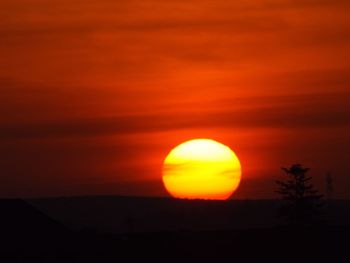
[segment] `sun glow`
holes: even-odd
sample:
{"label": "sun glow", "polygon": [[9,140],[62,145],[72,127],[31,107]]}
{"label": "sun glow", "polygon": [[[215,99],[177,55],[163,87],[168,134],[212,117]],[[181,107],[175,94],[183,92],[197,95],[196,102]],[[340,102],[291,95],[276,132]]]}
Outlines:
{"label": "sun glow", "polygon": [[226,199],[230,197],[237,188],[241,179],[241,166],[239,160],[233,151],[228,147],[211,139],[195,139],[183,143],[174,148],[168,155],[164,161],[163,172],[163,181],[166,189],[171,195],[177,198],[200,199]]}

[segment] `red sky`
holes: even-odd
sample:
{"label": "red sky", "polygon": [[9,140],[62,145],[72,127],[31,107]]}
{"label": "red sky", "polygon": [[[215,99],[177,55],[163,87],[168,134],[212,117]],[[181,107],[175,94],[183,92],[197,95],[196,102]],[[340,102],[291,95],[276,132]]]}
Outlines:
{"label": "red sky", "polygon": [[274,180],[283,177],[280,167],[299,162],[312,168],[311,172],[320,190],[324,189],[325,173],[332,172],[336,197],[350,199],[350,137],[350,51],[350,2],[346,0],[250,0],[246,1],[204,0],[133,0],[123,1],[101,0],[1,0],[0,8],[0,196],[44,196],[88,194],[118,194],[156,196],[167,195],[161,184],[161,166],[163,160],[172,147],[188,139],[205,137],[215,139],[230,146],[240,158],[243,168],[243,180],[235,198],[274,198]]}

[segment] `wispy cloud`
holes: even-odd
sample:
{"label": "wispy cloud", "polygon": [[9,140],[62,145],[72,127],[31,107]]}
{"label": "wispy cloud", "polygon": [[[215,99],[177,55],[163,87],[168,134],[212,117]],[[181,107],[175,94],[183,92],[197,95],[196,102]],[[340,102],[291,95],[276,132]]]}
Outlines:
{"label": "wispy cloud", "polygon": [[[113,117],[105,117],[90,119],[89,118],[46,121],[8,124],[2,124],[0,128],[0,138],[4,140],[13,139],[33,138],[62,137],[99,136],[103,135],[158,132],[172,130],[194,128],[201,128],[205,129],[210,127],[239,129],[278,128],[295,129],[331,127],[335,128],[342,127],[349,127],[350,123],[350,112],[348,104],[349,93],[331,93],[327,94],[321,94],[290,96],[270,97],[263,97],[258,100],[254,97],[250,100],[245,98],[244,103],[249,104],[251,107],[235,110],[234,107],[223,109],[204,109],[200,112],[172,112],[153,114],[122,115]],[[229,100],[224,103],[230,103]]]}
{"label": "wispy cloud", "polygon": [[[90,185],[94,185],[102,178],[113,178],[117,169],[116,179],[137,180],[144,175],[158,181],[159,169],[144,156],[156,155],[159,161],[170,144],[187,137],[178,135],[190,130],[202,131],[212,129],[219,133],[224,130],[229,130],[224,137],[228,140],[245,141],[238,146],[247,160],[247,169],[256,170],[259,161],[266,171],[286,160],[298,158],[321,165],[333,163],[339,174],[347,175],[349,142],[345,135],[349,133],[350,34],[349,0],[283,0],[214,1],[210,0],[134,0],[126,1],[104,0],[99,1],[71,0],[3,0],[0,5],[0,172],[6,180],[1,177],[0,188],[13,189],[18,182],[30,186],[23,191],[38,185],[36,193],[45,185],[67,189],[68,183],[84,181],[94,177]],[[143,166],[153,167],[144,172]],[[298,143],[300,139],[303,143],[303,150]]]}

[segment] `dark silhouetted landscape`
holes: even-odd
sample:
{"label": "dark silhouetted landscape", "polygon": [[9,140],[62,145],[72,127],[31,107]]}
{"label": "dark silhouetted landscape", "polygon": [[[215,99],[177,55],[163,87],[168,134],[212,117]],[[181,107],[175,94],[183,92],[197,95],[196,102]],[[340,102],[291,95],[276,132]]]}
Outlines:
{"label": "dark silhouetted landscape", "polygon": [[282,202],[277,200],[236,200],[222,201],[182,200],[167,198],[152,198],[109,196],[88,196],[22,200],[6,199],[1,200],[1,237],[3,253],[11,262],[127,262],[135,260],[164,260],[172,262],[216,262],[220,260],[227,262],[257,260],[264,258],[287,261],[299,260],[319,260],[339,258],[347,253],[347,242],[350,231],[350,201],[334,200],[327,202],[324,212],[324,222],[320,225],[301,227],[284,225],[278,217],[278,208]]}

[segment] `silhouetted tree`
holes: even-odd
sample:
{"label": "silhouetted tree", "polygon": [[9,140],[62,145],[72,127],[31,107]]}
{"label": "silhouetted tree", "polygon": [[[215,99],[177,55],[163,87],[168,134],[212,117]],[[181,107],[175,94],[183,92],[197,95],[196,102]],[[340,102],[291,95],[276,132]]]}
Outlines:
{"label": "silhouetted tree", "polygon": [[290,223],[296,225],[307,225],[318,222],[319,217],[321,213],[321,208],[323,205],[323,195],[318,193],[318,192],[311,183],[312,177],[306,175],[310,168],[305,168],[299,164],[295,164],[288,168],[282,168],[288,177],[288,179],[284,181],[276,181],[279,187],[276,192],[281,195],[284,202],[280,210],[280,215]]}

